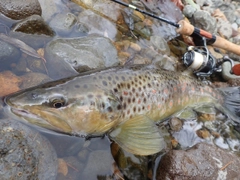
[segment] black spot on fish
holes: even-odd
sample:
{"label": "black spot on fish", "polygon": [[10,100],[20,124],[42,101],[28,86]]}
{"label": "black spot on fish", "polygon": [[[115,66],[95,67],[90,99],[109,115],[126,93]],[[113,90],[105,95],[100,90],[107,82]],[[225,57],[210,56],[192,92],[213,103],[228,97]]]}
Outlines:
{"label": "black spot on fish", "polygon": [[105,106],[105,103],[102,103],[102,107],[104,110]]}
{"label": "black spot on fish", "polygon": [[138,89],[140,92],[142,90],[140,86]]}
{"label": "black spot on fish", "polygon": [[107,109],[108,112],[112,112],[113,110],[111,106],[110,105]]}
{"label": "black spot on fish", "polygon": [[80,88],[80,85],[76,84],[78,85],[73,86],[76,88]]}
{"label": "black spot on fish", "polygon": [[120,101],[123,101],[123,97],[121,95],[120,97]]}
{"label": "black spot on fish", "polygon": [[117,107],[118,110],[121,110],[122,109],[122,105],[120,103]]}
{"label": "black spot on fish", "polygon": [[102,76],[100,74],[99,79],[102,79]]}
{"label": "black spot on fish", "polygon": [[110,82],[112,78],[109,76],[108,75],[108,79]]}
{"label": "black spot on fish", "polygon": [[117,76],[115,76],[116,80],[119,80],[119,77]]}
{"label": "black spot on fish", "polygon": [[134,98],[136,97],[133,97],[132,102],[134,103],[136,99]]}
{"label": "black spot on fish", "polygon": [[119,89],[115,88],[112,90],[116,93],[119,91],[117,90]]}
{"label": "black spot on fish", "polygon": [[125,77],[123,76],[121,77],[123,81],[125,81]]}
{"label": "black spot on fish", "polygon": [[146,109],[145,108],[145,106],[142,106],[142,110]]}
{"label": "black spot on fish", "polygon": [[130,85],[131,84],[127,83],[127,88],[130,89]]}
{"label": "black spot on fish", "polygon": [[120,84],[117,84],[118,89],[122,88],[121,87]]}
{"label": "black spot on fish", "polygon": [[143,89],[146,89],[146,86],[144,84]]}
{"label": "black spot on fish", "polygon": [[138,106],[138,112],[142,111],[141,110],[140,106],[139,108]]}
{"label": "black spot on fish", "polygon": [[108,85],[106,81],[102,81],[102,83],[105,87],[106,86]]}
{"label": "black spot on fish", "polygon": [[125,102],[123,105],[123,109],[126,109],[126,105],[127,106]]}
{"label": "black spot on fish", "polygon": [[132,88],[132,92],[134,93],[135,92],[135,88]]}
{"label": "black spot on fish", "polygon": [[128,102],[130,105],[131,101],[131,98],[128,98]]}
{"label": "black spot on fish", "polygon": [[139,77],[138,75],[139,79],[143,79],[142,78],[139,74]]}
{"label": "black spot on fish", "polygon": [[133,110],[133,112],[136,112],[136,107],[134,105]]}
{"label": "black spot on fish", "polygon": [[143,102],[146,103],[146,98],[145,99],[144,97]]}
{"label": "black spot on fish", "polygon": [[130,114],[130,110],[129,111],[128,109],[127,114]]}
{"label": "black spot on fish", "polygon": [[148,82],[148,87],[151,88],[151,84],[149,83]]}

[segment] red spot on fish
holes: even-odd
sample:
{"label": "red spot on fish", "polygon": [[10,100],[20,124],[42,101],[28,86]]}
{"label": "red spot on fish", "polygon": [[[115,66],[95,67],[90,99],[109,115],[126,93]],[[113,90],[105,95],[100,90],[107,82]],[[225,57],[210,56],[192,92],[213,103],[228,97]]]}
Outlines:
{"label": "red spot on fish", "polygon": [[171,99],[169,102],[169,108],[172,108],[173,106],[173,101]]}
{"label": "red spot on fish", "polygon": [[164,91],[165,94],[167,95],[169,92],[167,88],[165,88]]}
{"label": "red spot on fish", "polygon": [[147,109],[150,110],[151,108],[150,104],[149,106],[148,104]]}
{"label": "red spot on fish", "polygon": [[141,103],[141,99],[139,99],[138,102],[139,105]]}
{"label": "red spot on fish", "polygon": [[157,91],[154,89],[152,91],[153,94],[156,94]]}
{"label": "red spot on fish", "polygon": [[123,91],[123,95],[128,95],[128,92],[127,91]]}

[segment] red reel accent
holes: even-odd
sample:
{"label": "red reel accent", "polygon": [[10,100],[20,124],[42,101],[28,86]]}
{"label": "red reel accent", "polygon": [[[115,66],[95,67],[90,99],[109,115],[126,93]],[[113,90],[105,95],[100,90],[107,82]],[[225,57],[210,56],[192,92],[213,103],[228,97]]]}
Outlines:
{"label": "red reel accent", "polygon": [[233,66],[232,71],[234,75],[240,75],[240,64],[237,64]]}

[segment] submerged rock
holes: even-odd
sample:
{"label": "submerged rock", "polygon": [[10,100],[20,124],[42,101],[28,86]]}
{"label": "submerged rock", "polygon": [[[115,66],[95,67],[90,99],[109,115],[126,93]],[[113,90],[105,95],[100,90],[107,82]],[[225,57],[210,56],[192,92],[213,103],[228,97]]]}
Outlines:
{"label": "submerged rock", "polygon": [[40,5],[38,1],[39,0],[30,0],[32,1],[26,0],[17,1],[9,0],[0,0],[0,12],[6,16],[12,19],[17,20],[23,19],[32,15],[36,14],[41,16],[42,12]]}
{"label": "submerged rock", "polygon": [[0,166],[0,170],[1,180],[17,179],[19,180],[32,179],[51,180],[55,180],[57,173],[57,165],[58,167],[57,157],[55,151],[49,142],[42,136],[36,131],[19,122],[12,120],[0,120]]}
{"label": "submerged rock", "polygon": [[107,38],[99,36],[94,35],[92,36],[84,37],[80,38],[58,39],[51,41],[46,47],[46,56],[48,69],[56,68],[58,69],[64,66],[64,69],[74,69],[78,71],[78,72],[82,72],[88,70],[98,68],[109,67],[118,64],[117,52],[114,46],[111,41]]}
{"label": "submerged rock", "polygon": [[157,180],[173,179],[176,180],[192,180],[213,179],[239,179],[240,177],[239,170],[240,160],[238,156],[227,151],[225,151],[215,146],[202,143],[195,146],[188,150],[172,150],[163,156],[159,164],[157,172]]}
{"label": "submerged rock", "polygon": [[20,52],[16,47],[6,42],[2,41],[0,41],[0,71],[9,69],[11,64],[12,63],[16,62],[18,58],[19,58],[21,53]]}
{"label": "submerged rock", "polygon": [[22,32],[28,34],[34,34],[52,36],[54,35],[54,31],[47,25],[42,17],[38,15],[33,15],[21,21],[14,25],[13,29],[12,30],[13,32],[17,31],[18,32]]}
{"label": "submerged rock", "polygon": [[107,19],[96,14],[90,10],[86,10],[79,14],[78,19],[79,22],[86,25],[86,26],[89,30],[88,34],[94,34],[94,33],[107,37],[111,39],[115,39],[115,37],[117,34],[117,30],[116,25]]}

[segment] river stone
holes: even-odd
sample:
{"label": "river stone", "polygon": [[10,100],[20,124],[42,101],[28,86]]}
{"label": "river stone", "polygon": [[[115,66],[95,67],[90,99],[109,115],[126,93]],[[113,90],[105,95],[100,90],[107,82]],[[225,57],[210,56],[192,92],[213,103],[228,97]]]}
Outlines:
{"label": "river stone", "polygon": [[54,35],[54,31],[47,25],[42,17],[38,15],[33,15],[17,23],[12,27],[12,31],[22,32],[28,34],[36,34],[40,35],[43,34],[48,36],[52,36]]}
{"label": "river stone", "polygon": [[56,33],[62,36],[64,35],[68,35],[72,30],[74,26],[77,21],[77,19],[75,15],[71,13],[60,13],[62,14],[58,14],[52,18],[53,19],[49,22],[49,26],[54,29]]}
{"label": "river stone", "polygon": [[9,69],[11,64],[17,61],[21,54],[19,50],[14,46],[10,44],[3,41],[0,41],[0,71],[4,70]]}
{"label": "river stone", "polygon": [[0,0],[0,12],[6,16],[12,19],[17,20],[23,19],[32,15],[36,14],[41,16],[42,12],[40,5],[38,1],[39,0],[20,0],[22,1],[14,0]]}
{"label": "river stone", "polygon": [[79,22],[85,24],[89,30],[88,34],[98,34],[107,37],[111,39],[115,39],[115,37],[117,34],[117,30],[116,25],[109,20],[96,14],[90,10],[86,10],[79,14],[78,19]]}
{"label": "river stone", "polygon": [[[46,55],[48,60],[47,65],[55,68],[61,66],[62,63],[67,63],[69,67],[73,68],[80,72],[92,69],[99,68],[109,67],[118,64],[117,52],[114,46],[111,41],[107,38],[99,36],[94,35],[86,37],[76,38],[57,39],[49,42],[45,49]],[[66,64],[63,65],[67,68]]]}
{"label": "river stone", "polygon": [[49,0],[39,0],[40,6],[41,4],[42,11],[42,15],[43,19],[47,22],[49,22],[54,15],[60,13],[69,12],[69,8],[64,4],[62,0],[53,0],[55,1]]}
{"label": "river stone", "polygon": [[0,122],[0,173],[1,180],[17,179],[20,180],[32,179],[51,180],[55,180],[57,173],[57,169],[58,165],[56,153],[55,151],[47,139],[42,136],[35,130],[19,122],[13,120],[5,119],[1,119]]}
{"label": "river stone", "polygon": [[103,175],[112,174],[111,168],[114,160],[113,159],[110,152],[109,151],[101,150],[97,150],[90,153],[89,156],[87,163],[82,173],[82,175],[81,179],[97,179],[97,175],[99,176]]}
{"label": "river stone", "polygon": [[194,26],[205,30],[211,33],[216,34],[217,30],[217,23],[215,18],[211,16],[211,14],[209,12],[201,10],[197,11],[196,11],[193,16],[195,24]]}
{"label": "river stone", "polygon": [[[190,149],[186,150],[171,150],[161,158],[157,171],[157,180],[173,179],[176,180],[193,180],[214,179],[240,179],[239,168],[240,164],[240,160],[238,156],[228,151],[223,150],[213,145],[206,144],[204,143],[200,143]],[[224,168],[225,164],[227,166]]]}

